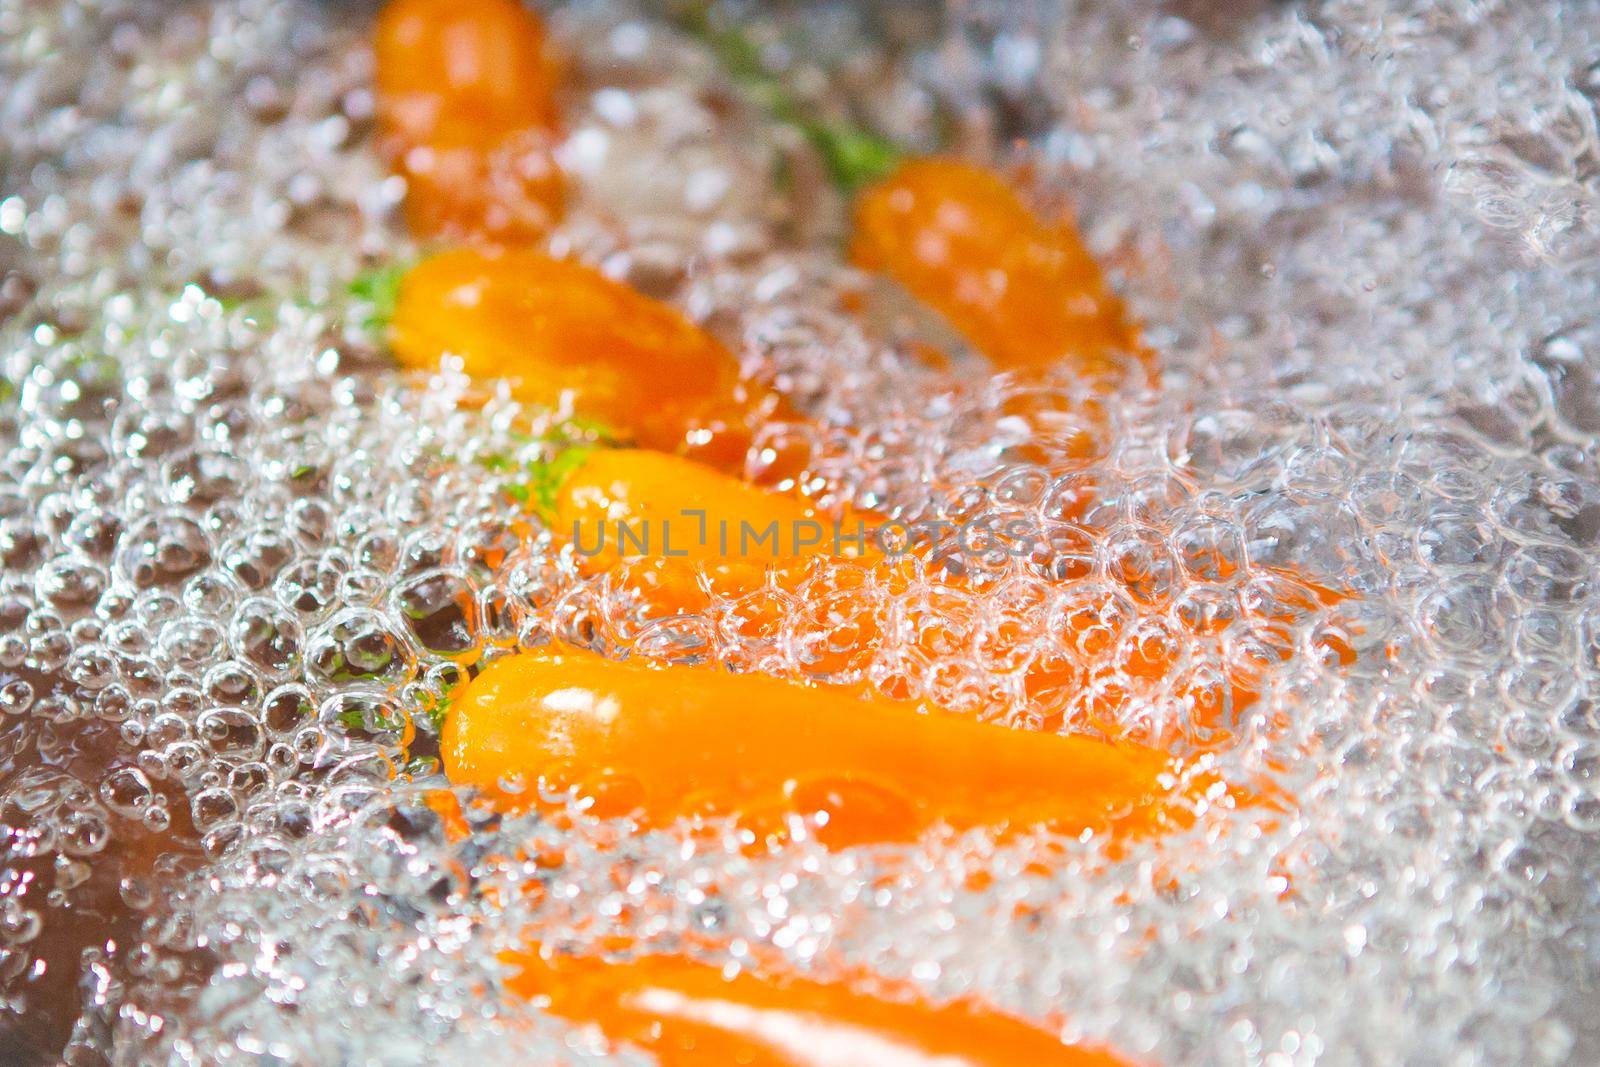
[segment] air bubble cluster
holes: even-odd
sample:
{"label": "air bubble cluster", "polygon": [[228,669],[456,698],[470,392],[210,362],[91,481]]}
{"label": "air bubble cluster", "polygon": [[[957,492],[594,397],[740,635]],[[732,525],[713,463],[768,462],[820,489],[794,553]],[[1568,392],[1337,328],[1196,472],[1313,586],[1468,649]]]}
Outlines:
{"label": "air bubble cluster", "polygon": [[[898,295],[839,264],[847,212],[803,142],[743,103],[705,48],[625,0],[575,4],[551,16],[571,73],[562,164],[574,177],[574,206],[550,243],[683,308],[812,418],[758,434],[748,476],[898,518],[1046,534],[1043,546],[934,544],[926,567],[892,581],[830,566],[672,618],[653,618],[621,575],[586,578],[515,499],[518,466],[546,455],[509,393],[458,376],[397,373],[344,288],[362,270],[415,255],[395,212],[404,190],[372,153],[370,59],[361,12],[303,0],[236,0],[176,7],[137,0],[0,0],[0,907],[0,1050],[73,1064],[646,1062],[509,996],[499,958],[531,927],[549,944],[696,951],[723,965],[774,953],[819,976],[869,967],[942,996],[966,993],[1151,1064],[1575,1064],[1599,1058],[1600,693],[1600,290],[1600,5],[1441,0],[1400,14],[1377,0],[1309,4],[959,3],[940,21],[838,7],[752,28],[824,113],[841,87],[910,145],[952,136],[965,152],[1023,169],[1039,205],[1071,206],[1162,353],[1162,380],[1108,396],[1066,376],[995,375]],[[912,846],[828,852],[801,836],[774,854],[753,854],[731,826],[632,834],[613,821],[445,812],[436,715],[460,680],[494,655],[550,641],[917,696],[1018,728],[1116,732],[1192,754],[1295,799],[1280,819],[1247,812],[1114,852],[1095,841],[939,835]],[[929,337],[951,349],[949,367],[918,358]],[[1308,601],[1296,574],[1339,595]]]}

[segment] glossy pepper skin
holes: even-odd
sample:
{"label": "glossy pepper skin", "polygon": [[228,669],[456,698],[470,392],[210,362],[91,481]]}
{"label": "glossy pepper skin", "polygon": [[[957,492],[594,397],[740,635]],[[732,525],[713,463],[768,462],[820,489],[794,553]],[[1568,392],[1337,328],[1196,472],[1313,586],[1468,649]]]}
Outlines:
{"label": "glossy pepper skin", "polygon": [[1070,224],[1044,221],[1024,203],[1012,186],[992,171],[954,158],[924,158],[902,163],[885,178],[861,191],[855,203],[851,256],[857,265],[889,276],[946,319],[978,349],[1003,369],[1037,369],[1065,362],[1088,376],[1116,380],[1149,358],[1122,303]]}
{"label": "glossy pepper skin", "polygon": [[536,240],[561,216],[565,186],[552,154],[557,116],[554,75],[545,53],[545,31],[539,17],[514,0],[391,0],[377,20],[374,35],[380,147],[407,181],[406,220],[415,236],[464,238],[516,244]]}
{"label": "glossy pepper skin", "polygon": [[680,955],[651,955],[614,963],[589,957],[542,955],[534,949],[511,958],[521,972],[507,981],[509,989],[573,1023],[596,1025],[609,1040],[645,1048],[664,1067],[724,1064],[745,1067],[1127,1067],[1126,1062],[1104,1051],[1065,1045],[1045,1030],[969,999],[936,1005],[887,983],[822,982],[790,974],[739,972],[730,977],[717,968]]}
{"label": "glossy pepper skin", "polygon": [[390,323],[390,344],[397,359],[405,366],[432,370],[445,353],[461,357],[468,376],[510,378],[519,400],[551,408],[568,403],[577,415],[600,422],[645,448],[690,454],[717,465],[737,466],[743,462],[751,425],[779,407],[777,396],[742,382],[738,362],[725,346],[670,306],[652,299],[586,265],[527,250],[456,249],[423,259],[402,278]]}
{"label": "glossy pepper skin", "polygon": [[[1075,737],[1012,730],[942,713],[923,714],[914,703],[859,697],[846,690],[813,688],[761,675],[737,675],[712,669],[613,661],[585,650],[560,648],[516,654],[490,664],[452,703],[440,741],[446,775],[456,784],[473,785],[513,807],[537,801],[536,783],[593,799],[597,816],[636,814],[644,825],[659,827],[690,816],[733,817],[759,837],[782,838],[792,816],[826,814],[816,836],[829,847],[914,839],[937,822],[960,828],[1045,826],[1069,835],[1086,831],[1153,832],[1168,826],[1168,758],[1154,750]],[[527,789],[519,795],[503,788],[519,778]]]}

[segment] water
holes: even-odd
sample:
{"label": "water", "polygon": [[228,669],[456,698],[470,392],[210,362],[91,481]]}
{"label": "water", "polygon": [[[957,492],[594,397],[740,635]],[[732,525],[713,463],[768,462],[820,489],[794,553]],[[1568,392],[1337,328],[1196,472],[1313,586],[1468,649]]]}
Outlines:
{"label": "water", "polygon": [[[908,516],[1059,518],[1091,489],[1095,503],[1058,559],[989,565],[967,583],[839,594],[825,572],[800,591],[780,632],[746,632],[716,603],[705,616],[643,623],[611,582],[581,579],[524,521],[478,458],[515,447],[510,400],[460,407],[467,381],[399,377],[359,327],[342,285],[366,266],[413,253],[395,218],[400,191],[373,156],[363,12],[275,0],[176,8],[115,0],[0,3],[0,559],[0,1063],[66,1050],[70,1063],[527,1063],[626,1055],[504,996],[495,955],[533,921],[547,942],[587,946],[618,932],[667,948],[698,932],[721,963],[763,946],[822,976],[865,963],[940,995],[964,990],[1153,1063],[1584,1063],[1600,1057],[1594,917],[1600,897],[1600,652],[1597,295],[1600,4],[1458,0],[1397,11],[1371,0],[1303,5],[959,4],[942,32],[900,6],[864,18],[832,8],[787,26],[908,144],[931,144],[941,128],[972,154],[1004,161],[1025,133],[1040,202],[1070,202],[1164,355],[1163,383],[1111,401],[1094,455],[1068,455],[1091,402],[1072,381],[994,378],[973,358],[933,371],[908,358],[905,340],[931,329],[891,294],[872,292],[865,319],[835,309],[865,281],[837,267],[841,206],[793,140],[741,107],[701,50],[623,3],[581,3],[554,18],[573,67],[565,158],[581,194],[554,243],[690,310],[817,418],[807,444],[828,492]],[[1131,733],[1181,749],[1201,743],[1179,694],[1116,667],[1200,616],[1220,624],[1190,655],[1220,668],[1278,649],[1252,728],[1214,757],[1229,774],[1273,774],[1300,804],[1274,827],[1250,817],[1109,856],[1090,843],[969,837],[902,848],[753,856],[729,835],[626,834],[616,825],[471,814],[478,831],[457,841],[420,797],[437,782],[425,709],[475,658],[559,635],[605,647],[922,693],[1019,725],[1086,728],[1081,702],[1028,700],[982,636],[1005,623],[1039,635],[1026,656],[1074,656],[1058,620],[1075,597],[1110,598],[1100,694]],[[866,659],[825,655],[830,614],[870,613],[899,635]],[[1273,569],[1289,566],[1358,596],[1332,609],[1292,611]],[[794,441],[764,440],[749,473],[775,481]],[[900,50],[892,65],[863,50],[863,25]],[[1326,655],[1331,638],[1357,649],[1353,665]],[[1086,412],[1041,428],[1038,409]]]}

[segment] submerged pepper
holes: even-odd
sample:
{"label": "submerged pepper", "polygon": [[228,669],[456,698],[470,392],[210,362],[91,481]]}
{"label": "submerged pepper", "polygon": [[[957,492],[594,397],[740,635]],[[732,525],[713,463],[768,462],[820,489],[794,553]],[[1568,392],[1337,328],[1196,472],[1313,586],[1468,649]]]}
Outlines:
{"label": "submerged pepper", "polygon": [[751,1067],[1126,1067],[1126,1062],[1103,1050],[1065,1045],[1048,1031],[971,999],[936,1004],[889,983],[824,982],[791,974],[738,972],[730,977],[718,968],[680,955],[649,955],[617,963],[570,955],[547,955],[533,949],[507,960],[521,969],[507,984],[512,991],[575,1023],[596,1025],[609,1040],[631,1044],[652,1053],[663,1067],[690,1067],[702,1064],[735,1064]]}
{"label": "submerged pepper", "polygon": [[582,264],[527,250],[486,251],[459,249],[426,258],[402,276],[390,323],[390,342],[395,356],[406,366],[431,370],[444,354],[459,356],[470,376],[511,378],[518,399],[553,409],[564,404],[647,448],[690,454],[719,465],[742,463],[751,427],[780,407],[777,395],[741,380],[738,362],[725,346],[676,310]]}
{"label": "submerged pepper", "polygon": [[[1013,730],[943,713],[924,714],[918,705],[805,686],[765,676],[607,660],[594,652],[561,648],[516,654],[492,663],[453,700],[440,740],[444,766],[451,782],[475,786],[510,806],[539,802],[540,790],[577,790],[601,817],[636,814],[645,825],[658,827],[691,816],[735,817],[758,837],[782,837],[794,816],[819,816],[818,838],[830,847],[913,839],[938,822],[960,829],[1044,826],[1069,835],[1085,831],[1156,832],[1182,816],[1169,808],[1172,762],[1156,750],[1077,737]],[[524,792],[507,791],[519,779]]]}
{"label": "submerged pepper", "polygon": [[537,239],[561,216],[565,185],[553,156],[557,116],[554,73],[545,53],[545,28],[537,15],[514,0],[391,0],[377,20],[374,36],[380,148],[407,182],[406,217],[415,236],[481,239],[518,244]]}
{"label": "submerged pepper", "polygon": [[741,579],[759,587],[767,567],[798,572],[810,558],[829,556],[870,564],[884,557],[872,535],[878,516],[851,512],[835,519],[800,499],[750,484],[697,461],[652,450],[580,446],[544,470],[538,493],[543,514],[558,540],[574,545],[580,567],[588,574],[602,573],[629,559],[656,560],[689,573],[699,570],[730,576],[731,592],[737,595]]}
{"label": "submerged pepper", "polygon": [[1071,224],[1044,219],[1029,208],[1011,185],[989,169],[955,159],[931,158],[908,161],[861,193],[855,203],[851,256],[858,266],[887,275],[950,322],[973,346],[1002,368],[1032,369],[1067,363],[1084,375],[1115,380],[1148,356],[1123,305]]}
{"label": "submerged pepper", "polygon": [[[870,569],[886,582],[904,589],[912,569],[910,556],[887,557],[874,537],[878,517],[865,513],[824,514],[795,496],[762,489],[689,459],[643,450],[597,448],[566,453],[541,473],[534,497],[558,545],[569,545],[580,571],[589,576],[605,574],[638,601],[644,615],[653,618],[705,612],[716,599],[733,606],[725,623],[747,636],[777,634],[786,623],[783,602],[760,594],[769,587],[795,592],[817,565],[839,570],[841,578],[864,578]],[[871,656],[887,636],[872,612],[862,610],[852,622],[848,643],[827,653],[831,660],[856,660]]]}
{"label": "submerged pepper", "polygon": [[[891,553],[892,535],[878,536],[883,517],[869,512],[821,513],[801,499],[754,486],[687,458],[634,449],[577,448],[539,472],[538,507],[557,541],[572,546],[580,570],[589,575],[610,573],[656,617],[705,612],[715,597],[742,599],[738,624],[748,632],[777,633],[785,625],[783,601],[750,596],[771,585],[794,593],[821,561],[833,567],[834,585],[847,585],[851,572],[872,572],[891,589],[907,589],[920,548]],[[1173,680],[1173,697],[1191,704],[1190,726],[1199,738],[1229,729],[1236,717],[1256,700],[1267,659],[1242,663],[1225,672],[1205,656],[1186,655],[1183,641],[1207,639],[1216,625],[1202,616],[1188,621],[1184,629],[1147,635],[1119,651],[1126,610],[1109,598],[1077,598],[1053,614],[1052,643],[1074,650],[1071,657],[1038,654],[1039,635],[1026,627],[1002,627],[981,636],[987,661],[1022,663],[1022,687],[1047,728],[1059,729],[1068,718],[1116,737],[1128,680]],[[869,664],[890,635],[873,612],[863,610],[822,653],[840,671]],[[1286,614],[1269,619],[1274,628],[1343,599],[1333,591],[1278,572]],[[949,642],[923,619],[921,643]],[[947,573],[940,584],[959,591],[964,579]],[[1164,612],[1169,603],[1150,603],[1151,613]],[[1333,649],[1348,662],[1349,650]]]}
{"label": "submerged pepper", "polygon": [[1069,220],[1045,218],[1030,207],[1014,186],[992,170],[954,158],[911,158],[888,140],[850,122],[822,119],[766,68],[760,47],[737,27],[716,24],[706,3],[690,3],[680,13],[680,21],[710,46],[732,78],[776,119],[798,129],[819,153],[837,187],[853,200],[854,225],[850,253],[857,265],[889,277],[942,317],[1001,369],[1037,369],[1065,363],[1088,376],[1113,382],[1139,368],[1152,370],[1153,354],[1139,343],[1137,328]]}

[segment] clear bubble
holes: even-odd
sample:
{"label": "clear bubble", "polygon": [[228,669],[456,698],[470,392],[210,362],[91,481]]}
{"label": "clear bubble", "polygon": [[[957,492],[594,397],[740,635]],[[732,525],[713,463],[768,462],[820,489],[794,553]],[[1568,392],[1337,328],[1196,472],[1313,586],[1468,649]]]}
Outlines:
{"label": "clear bubble", "polygon": [[119,575],[140,589],[176,583],[193,574],[211,560],[209,541],[199,523],[183,514],[169,513],[148,518],[126,530],[119,540],[116,564]]}

